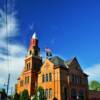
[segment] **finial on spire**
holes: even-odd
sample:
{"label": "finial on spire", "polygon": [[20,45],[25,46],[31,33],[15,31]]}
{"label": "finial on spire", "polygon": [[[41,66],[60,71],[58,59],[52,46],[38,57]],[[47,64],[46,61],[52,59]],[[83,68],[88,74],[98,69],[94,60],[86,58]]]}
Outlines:
{"label": "finial on spire", "polygon": [[34,32],[32,38],[33,39],[38,39],[36,32]]}

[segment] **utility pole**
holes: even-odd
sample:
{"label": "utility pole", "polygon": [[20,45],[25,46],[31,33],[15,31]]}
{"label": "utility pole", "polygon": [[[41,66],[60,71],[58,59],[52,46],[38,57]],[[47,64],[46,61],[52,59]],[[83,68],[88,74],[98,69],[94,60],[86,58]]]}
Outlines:
{"label": "utility pole", "polygon": [[[8,1],[10,0],[5,0],[6,2],[6,8],[5,6],[6,14],[6,27],[7,39],[8,37],[9,36],[8,31],[8,16],[7,18],[8,10]],[[8,96],[9,86],[10,77],[9,68],[9,56],[8,52],[10,51],[7,50],[7,54],[8,66],[8,75],[7,88],[7,94]],[[7,40],[7,49],[9,48],[8,43],[9,43],[9,39],[8,38]]]}
{"label": "utility pole", "polygon": [[7,94],[8,96],[9,86],[10,78],[10,74],[9,72],[8,77],[7,88]]}

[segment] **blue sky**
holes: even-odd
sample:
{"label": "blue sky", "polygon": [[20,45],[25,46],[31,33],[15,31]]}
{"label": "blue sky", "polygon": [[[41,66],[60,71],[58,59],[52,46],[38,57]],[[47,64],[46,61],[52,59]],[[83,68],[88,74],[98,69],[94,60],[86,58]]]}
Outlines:
{"label": "blue sky", "polygon": [[[76,56],[80,58],[79,59],[84,61],[83,63],[81,60],[81,63],[85,66],[89,66],[95,63],[99,63],[100,56],[99,55],[100,47],[99,42],[100,44],[100,38],[99,40],[100,34],[100,5],[99,7],[100,1],[92,0],[88,0],[84,1],[80,0],[55,0],[42,0],[44,1],[38,0],[30,0],[27,2],[25,1],[23,5],[23,0],[18,2],[17,1],[18,9],[18,15],[21,27],[21,34],[25,35],[25,41],[27,45],[28,46],[30,38],[32,34],[32,31],[36,31],[38,34],[40,41],[40,46],[42,50],[46,47],[44,46],[48,46],[54,50],[52,51],[65,57],[68,58],[72,56]],[[32,23],[34,25],[34,29],[32,30],[29,29],[29,27]]]}
{"label": "blue sky", "polygon": [[[40,40],[40,45],[42,49],[43,47],[43,46],[47,45],[53,49],[54,49],[54,51],[67,56],[72,56],[77,55],[75,56],[81,55],[83,60],[85,57],[86,63],[86,65],[90,63],[91,64],[93,64],[94,59],[95,60],[98,62],[100,61],[96,58],[98,58],[99,50],[100,50],[99,39],[100,33],[99,35],[100,29],[99,30],[100,22],[100,16],[99,9],[100,11],[99,2],[91,0],[89,1],[80,2],[80,0],[76,2],[76,0],[74,1],[68,0],[70,1],[56,0],[58,1],[46,0],[42,1],[42,2],[38,0],[29,0],[28,2],[24,2],[24,6],[23,4],[23,0],[21,3],[19,0],[18,4],[19,8],[18,13],[20,14],[18,15],[21,23],[22,28],[21,29],[22,34],[24,34],[27,36],[25,37],[26,43],[29,43],[29,41],[31,34],[30,33],[32,33],[30,29],[29,30],[29,25],[34,24],[34,30],[38,33]],[[52,40],[54,44],[54,45],[51,44]],[[90,62],[87,61],[90,60]],[[26,37],[29,36],[28,38]],[[89,60],[88,58],[89,55]]]}
{"label": "blue sky", "polygon": [[[0,44],[0,64],[5,67],[0,67],[0,70],[2,70],[2,72],[0,75],[0,82],[2,85],[5,81],[6,83],[8,69],[7,66],[8,63],[9,68],[9,72],[12,74],[13,80],[11,80],[14,85],[13,81],[16,80],[24,65],[24,61],[23,60],[25,56],[27,53],[27,49],[31,38],[34,31],[37,32],[39,39],[39,45],[41,49],[41,52],[43,55],[45,47],[47,47],[51,48],[54,55],[58,55],[65,59],[69,59],[75,56],[78,58],[80,64],[84,70],[86,72],[90,75],[89,80],[91,80],[95,79],[99,81],[100,81],[99,77],[100,75],[100,22],[100,1],[98,0],[27,0],[9,0],[9,5],[11,6],[7,8],[12,12],[7,13],[8,19],[9,20],[8,25],[9,29],[8,34],[9,34],[9,38],[7,37],[7,33],[4,31],[5,27],[5,21],[4,16],[6,15],[4,9],[5,4],[5,0],[0,0],[0,33],[1,37]],[[9,39],[9,53],[10,57],[8,59],[7,56],[7,39]],[[4,72],[6,73],[4,76]]]}

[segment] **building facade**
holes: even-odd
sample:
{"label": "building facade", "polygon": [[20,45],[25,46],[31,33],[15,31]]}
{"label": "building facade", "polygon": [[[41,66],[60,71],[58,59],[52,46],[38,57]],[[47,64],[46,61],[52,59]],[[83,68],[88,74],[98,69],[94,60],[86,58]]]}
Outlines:
{"label": "building facade", "polygon": [[58,100],[88,100],[88,75],[85,74],[78,62],[76,58],[77,57],[75,57],[70,60],[66,61],[57,56],[46,58],[42,63],[42,59],[40,56],[40,50],[38,46],[38,39],[36,35],[37,34],[34,34],[31,40],[31,42],[29,48],[27,57],[25,59],[25,64],[24,69],[19,78],[18,77],[18,82],[16,86],[16,89],[19,94],[25,89],[27,89],[29,93],[30,96],[34,95],[35,93],[36,88],[40,86],[44,89],[47,100],[53,100],[54,98]]}
{"label": "building facade", "polygon": [[44,88],[46,96],[48,99],[49,100],[53,100],[53,98],[57,98],[57,100],[88,100],[88,81],[87,76],[82,70],[76,58],[73,58],[73,59],[69,61],[65,61],[60,58],[57,56],[53,57],[49,59],[46,59],[42,66],[38,75],[38,86],[42,86]]}
{"label": "building facade", "polygon": [[100,91],[93,90],[89,90],[89,94],[88,98],[90,99],[87,100],[100,100]]}

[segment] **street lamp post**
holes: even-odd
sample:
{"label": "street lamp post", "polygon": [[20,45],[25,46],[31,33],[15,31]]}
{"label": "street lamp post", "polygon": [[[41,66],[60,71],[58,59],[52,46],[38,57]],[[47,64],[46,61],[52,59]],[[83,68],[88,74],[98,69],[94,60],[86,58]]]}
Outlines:
{"label": "street lamp post", "polygon": [[40,92],[39,91],[37,92],[38,100],[40,100]]}

